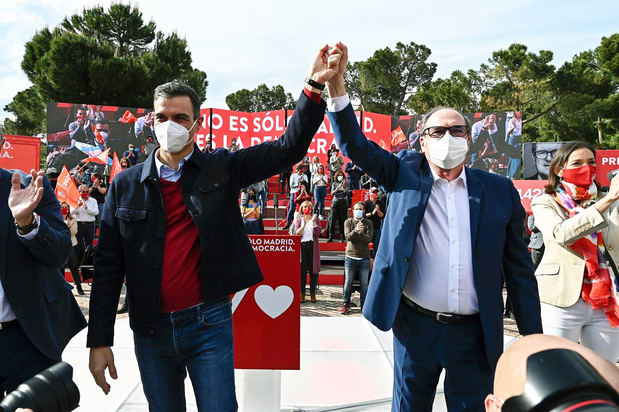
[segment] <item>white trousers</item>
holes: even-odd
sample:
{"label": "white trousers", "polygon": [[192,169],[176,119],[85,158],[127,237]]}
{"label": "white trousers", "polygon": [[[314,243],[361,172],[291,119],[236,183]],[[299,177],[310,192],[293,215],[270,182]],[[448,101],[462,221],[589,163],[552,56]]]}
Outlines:
{"label": "white trousers", "polygon": [[603,310],[595,310],[580,298],[575,304],[569,307],[563,308],[541,302],[541,314],[544,334],[563,337],[582,344],[614,364],[619,358],[619,327],[612,328]]}

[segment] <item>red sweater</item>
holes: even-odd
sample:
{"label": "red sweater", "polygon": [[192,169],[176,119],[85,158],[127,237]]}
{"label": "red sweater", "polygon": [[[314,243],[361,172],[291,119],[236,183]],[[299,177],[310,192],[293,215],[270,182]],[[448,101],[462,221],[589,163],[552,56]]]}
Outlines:
{"label": "red sweater", "polygon": [[191,217],[183,200],[180,181],[172,182],[161,179],[161,188],[166,219],[161,293],[161,312],[166,313],[181,310],[198,304],[202,302],[200,287],[200,242],[197,228]]}

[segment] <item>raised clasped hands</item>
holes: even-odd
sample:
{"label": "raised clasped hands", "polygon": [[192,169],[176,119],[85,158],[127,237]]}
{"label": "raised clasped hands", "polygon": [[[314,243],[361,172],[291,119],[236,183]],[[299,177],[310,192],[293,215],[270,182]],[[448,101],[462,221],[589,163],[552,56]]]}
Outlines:
{"label": "raised clasped hands", "polygon": [[26,187],[22,189],[20,184],[21,180],[20,174],[16,172],[12,176],[11,183],[12,185],[8,200],[8,204],[12,214],[17,224],[21,226],[25,226],[32,223],[33,213],[40,202],[43,194],[43,171],[36,172],[33,168],[30,173],[32,178],[30,184]]}
{"label": "raised clasped hands", "polygon": [[334,46],[324,45],[318,52],[311,64],[309,70],[308,77],[321,84],[325,84],[326,83],[339,73],[342,68],[341,59],[342,61],[343,54],[342,50],[335,45]]}

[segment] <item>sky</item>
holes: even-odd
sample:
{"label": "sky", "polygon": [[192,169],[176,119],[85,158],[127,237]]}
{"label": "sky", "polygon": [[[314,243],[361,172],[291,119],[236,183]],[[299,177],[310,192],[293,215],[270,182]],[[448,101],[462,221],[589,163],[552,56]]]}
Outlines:
{"label": "sky", "polygon": [[[505,49],[514,42],[525,44],[530,51],[551,50],[554,54],[553,64],[558,67],[578,53],[598,47],[602,37],[619,32],[619,0],[561,1],[522,0],[513,2],[472,0],[466,1],[416,1],[316,0],[307,2],[286,0],[240,1],[186,1],[134,0],[130,3],[142,11],[144,20],[156,22],[157,28],[165,33],[176,32],[187,39],[194,66],[206,72],[208,78],[207,99],[201,107],[226,108],[225,96],[243,88],[252,89],[263,83],[269,86],[280,84],[295,96],[301,91],[311,60],[321,46],[341,41],[348,45],[350,61],[366,60],[375,50],[387,47],[394,48],[397,42],[424,44],[433,51],[429,59],[438,65],[435,77],[448,77],[453,70],[478,69],[496,50]],[[56,27],[66,15],[71,15],[96,5],[108,6],[112,1],[62,0],[1,0],[0,31],[2,63],[0,67],[0,122],[12,115],[2,110],[15,94],[31,85],[20,67],[25,45],[39,29]]]}

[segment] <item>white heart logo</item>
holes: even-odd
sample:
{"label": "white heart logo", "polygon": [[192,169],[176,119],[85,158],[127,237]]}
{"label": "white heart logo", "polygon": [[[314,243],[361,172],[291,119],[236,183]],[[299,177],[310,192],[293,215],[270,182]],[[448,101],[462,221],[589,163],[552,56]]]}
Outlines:
{"label": "white heart logo", "polygon": [[257,287],[254,294],[254,298],[257,304],[261,309],[265,313],[273,319],[277,318],[289,308],[294,299],[294,293],[290,287],[283,285],[276,288],[274,291],[272,287],[266,285],[262,285]]}

